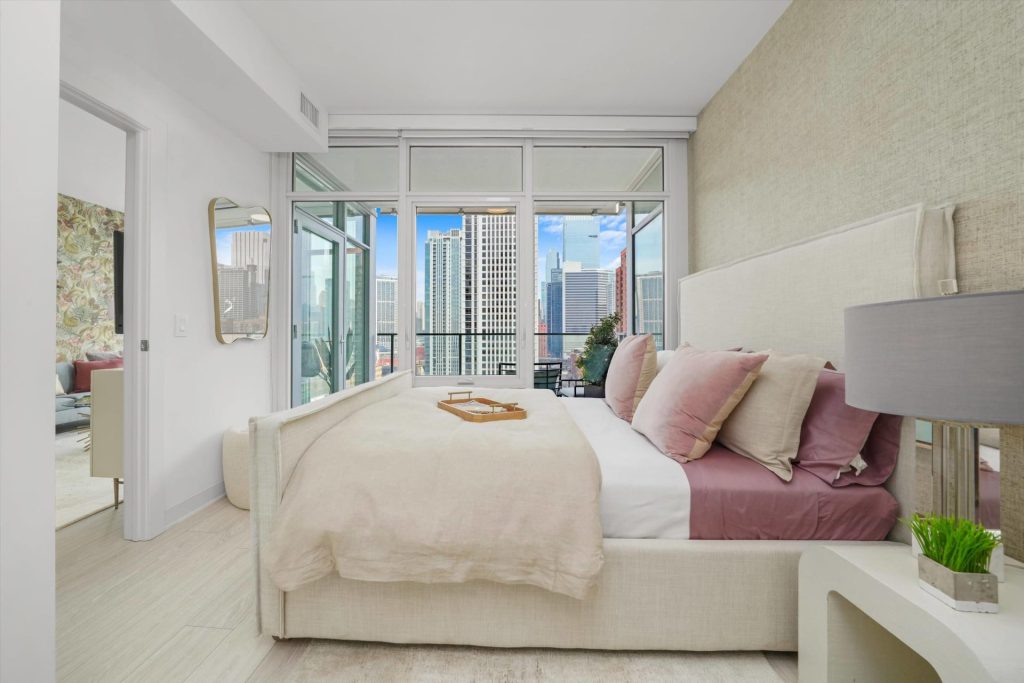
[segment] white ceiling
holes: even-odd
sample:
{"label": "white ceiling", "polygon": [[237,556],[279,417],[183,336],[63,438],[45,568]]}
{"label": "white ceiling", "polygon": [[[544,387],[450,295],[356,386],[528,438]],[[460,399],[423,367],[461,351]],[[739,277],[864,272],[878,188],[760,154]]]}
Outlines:
{"label": "white ceiling", "polygon": [[303,86],[333,114],[636,115],[697,115],[788,6],[789,0],[572,1],[328,0],[257,0],[241,4],[303,80]]}

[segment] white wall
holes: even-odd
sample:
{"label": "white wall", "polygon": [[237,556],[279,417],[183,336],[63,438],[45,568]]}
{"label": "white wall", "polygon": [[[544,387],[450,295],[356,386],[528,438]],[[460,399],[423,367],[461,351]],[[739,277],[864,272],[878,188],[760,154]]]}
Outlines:
{"label": "white wall", "polygon": [[58,192],[70,196],[119,211],[124,211],[125,191],[126,133],[93,115],[62,100],[59,106],[59,135]]}
{"label": "white wall", "polygon": [[[242,204],[270,205],[270,158],[123,57],[110,52],[66,27],[62,40],[61,79],[149,128],[151,151],[151,299],[149,309],[151,431],[150,435],[151,499],[161,508],[164,525],[169,525],[223,493],[220,453],[221,434],[227,427],[246,425],[248,417],[271,410],[270,340],[220,345],[214,335],[211,263],[207,217],[207,203],[216,196],[226,196]],[[174,314],[186,315],[189,323],[188,337],[173,336]],[[277,229],[287,229],[287,218],[274,221]]]}
{"label": "white wall", "polygon": [[59,3],[21,0],[0,3],[0,232],[0,681],[52,681],[55,675],[53,385],[55,279],[58,103],[59,75]]}

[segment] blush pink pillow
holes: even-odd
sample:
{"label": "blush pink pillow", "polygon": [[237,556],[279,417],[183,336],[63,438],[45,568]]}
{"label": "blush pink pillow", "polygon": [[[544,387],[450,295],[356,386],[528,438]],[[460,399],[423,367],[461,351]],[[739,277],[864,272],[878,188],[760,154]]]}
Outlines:
{"label": "blush pink pillow", "polygon": [[636,335],[627,337],[620,342],[612,358],[605,381],[605,401],[616,415],[625,421],[631,421],[637,406],[649,387],[657,372],[657,353],[652,335]]}
{"label": "blush pink pillow", "polygon": [[[853,485],[874,486],[884,483],[894,471],[900,448],[901,417],[867,411],[847,405],[845,401],[845,374],[824,369],[819,375],[816,388],[802,426],[797,466],[813,474],[835,488]],[[849,466],[859,455],[866,465],[859,474]]]}
{"label": "blush pink pillow", "polygon": [[893,473],[898,459],[902,426],[904,417],[884,413],[879,415],[872,428],[862,452],[862,457],[867,466],[858,476],[853,472],[843,472],[837,481],[833,482],[833,486],[840,487],[851,485],[874,486],[884,484]]}
{"label": "blush pink pillow", "polygon": [[845,402],[845,374],[823,369],[819,374],[812,398],[802,424],[796,465],[834,486],[841,474],[861,453],[879,413],[848,406]]}
{"label": "blush pink pillow", "polygon": [[669,364],[657,375],[635,411],[632,428],[643,434],[665,454],[682,463],[702,457],[709,449],[723,423],[752,385],[768,356],[763,354],[700,350],[685,345],[677,350]]}

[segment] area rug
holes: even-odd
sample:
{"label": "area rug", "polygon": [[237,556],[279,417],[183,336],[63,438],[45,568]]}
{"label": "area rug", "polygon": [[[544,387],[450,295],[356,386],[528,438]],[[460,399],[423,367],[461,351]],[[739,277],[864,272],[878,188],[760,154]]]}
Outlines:
{"label": "area rug", "polygon": [[70,431],[57,434],[55,439],[56,475],[56,528],[60,528],[91,514],[111,506],[113,502],[113,485],[111,478],[94,478],[90,476],[90,457],[83,444],[78,442],[82,435],[79,431]]}
{"label": "area rug", "polygon": [[527,649],[498,649],[444,646],[401,646],[373,643],[361,643],[312,640],[290,657],[289,673],[282,680],[291,683],[409,681],[436,682],[465,681],[506,683],[542,681],[573,682],[609,681],[646,683],[695,681],[706,682],[762,681],[776,683],[781,680],[762,653],[753,652],[698,653],[694,652],[621,652]]}

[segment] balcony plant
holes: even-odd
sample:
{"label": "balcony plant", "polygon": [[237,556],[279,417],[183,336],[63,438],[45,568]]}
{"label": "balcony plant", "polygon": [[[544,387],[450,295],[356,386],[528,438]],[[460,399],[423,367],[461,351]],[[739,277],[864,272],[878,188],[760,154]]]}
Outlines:
{"label": "balcony plant", "polygon": [[[600,319],[591,329],[580,355],[576,360],[576,365],[580,369],[582,378],[589,384],[602,388],[610,362],[618,343],[616,329],[621,321],[620,313],[615,312]],[[587,392],[585,388],[585,395],[598,394],[603,396],[603,390]]]}
{"label": "balcony plant", "polygon": [[950,516],[916,515],[907,522],[921,549],[918,559],[919,578],[922,588],[956,610],[975,612],[998,612],[998,584],[996,576],[988,571],[992,554],[1000,542],[998,535],[969,520]]}

